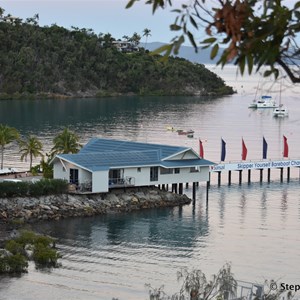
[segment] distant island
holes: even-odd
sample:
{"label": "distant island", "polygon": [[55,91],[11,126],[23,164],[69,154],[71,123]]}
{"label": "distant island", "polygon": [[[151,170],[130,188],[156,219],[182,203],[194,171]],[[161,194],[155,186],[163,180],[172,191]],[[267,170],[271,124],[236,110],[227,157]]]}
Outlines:
{"label": "distant island", "polygon": [[121,51],[120,44],[127,41],[116,40],[109,34],[96,34],[90,29],[80,29],[73,26],[71,30],[55,25],[40,27],[34,18],[28,19],[24,22],[16,17],[12,20],[6,17],[0,19],[0,99],[91,97],[116,96],[123,95],[145,95],[174,96],[184,95],[197,96],[213,96],[234,94],[233,89],[225,84],[223,79],[207,69],[203,64],[194,63],[180,57],[170,57],[165,63],[159,55],[150,55],[149,51],[139,45],[139,40],[131,41],[132,51]]}

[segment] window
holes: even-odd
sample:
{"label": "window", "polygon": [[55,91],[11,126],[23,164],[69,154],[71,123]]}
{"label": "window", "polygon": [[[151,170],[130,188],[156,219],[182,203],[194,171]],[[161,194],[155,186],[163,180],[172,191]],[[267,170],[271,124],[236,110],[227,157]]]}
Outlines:
{"label": "window", "polygon": [[199,172],[198,168],[194,167],[191,167],[190,169],[190,173]]}
{"label": "window", "polygon": [[175,174],[180,174],[180,168],[175,168],[174,171]]}
{"label": "window", "polygon": [[137,169],[137,172],[141,172],[141,168],[139,166]]}
{"label": "window", "polygon": [[160,170],[160,174],[162,175],[169,174],[173,174],[173,169],[167,168],[162,168],[161,166]]}

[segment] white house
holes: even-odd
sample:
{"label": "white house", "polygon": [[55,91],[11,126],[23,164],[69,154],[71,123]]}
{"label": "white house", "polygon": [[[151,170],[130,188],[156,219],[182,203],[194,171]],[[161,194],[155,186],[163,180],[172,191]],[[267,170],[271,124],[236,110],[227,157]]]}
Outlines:
{"label": "white house", "polygon": [[131,186],[132,187],[193,182],[209,181],[209,168],[215,163],[201,158],[192,148],[174,146],[153,144],[100,138],[93,138],[76,154],[64,154],[56,155],[53,161],[54,167],[54,178],[59,179],[64,179],[71,183],[75,184],[82,190],[89,191],[93,193],[108,192],[110,188]]}

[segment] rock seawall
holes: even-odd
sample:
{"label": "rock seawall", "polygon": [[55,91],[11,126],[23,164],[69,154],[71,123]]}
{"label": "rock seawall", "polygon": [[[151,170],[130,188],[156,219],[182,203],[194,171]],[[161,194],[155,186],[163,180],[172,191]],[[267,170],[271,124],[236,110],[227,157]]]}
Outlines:
{"label": "rock seawall", "polygon": [[158,207],[168,207],[189,204],[192,200],[185,195],[180,195],[155,188],[145,187],[144,188],[121,190],[114,190],[109,193],[103,194],[93,194],[87,195],[69,194],[46,196],[36,198],[30,197],[0,198],[0,222],[8,222],[16,220],[30,223],[45,220],[58,220],[63,218],[89,216],[118,212],[129,212],[135,210]]}

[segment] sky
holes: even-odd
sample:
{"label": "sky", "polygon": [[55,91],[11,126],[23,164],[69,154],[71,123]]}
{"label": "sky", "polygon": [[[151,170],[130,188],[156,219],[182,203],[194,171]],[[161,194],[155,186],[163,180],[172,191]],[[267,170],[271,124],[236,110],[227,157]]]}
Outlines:
{"label": "sky", "polygon": [[[81,28],[92,28],[96,34],[101,33],[109,33],[116,39],[122,39],[123,35],[132,36],[135,31],[142,36],[144,28],[151,29],[151,36],[148,37],[148,42],[169,42],[174,36],[174,32],[170,32],[169,26],[174,20],[177,14],[170,12],[170,8],[158,11],[153,15],[150,5],[145,5],[145,1],[136,4],[129,9],[125,9],[128,0],[89,0],[85,1],[75,0],[34,0],[1,0],[0,7],[5,8],[5,15],[9,13],[13,16],[25,19],[33,16],[38,13],[40,26],[50,25],[55,23],[69,29],[73,26]],[[183,0],[176,0],[176,4],[174,8]],[[142,41],[146,38],[143,36]]]}
{"label": "sky", "polygon": [[[151,29],[151,36],[148,37],[148,42],[159,42],[168,43],[177,34],[169,30],[169,25],[173,23],[177,14],[170,10],[180,8],[182,3],[189,3],[191,0],[173,0],[173,8],[160,9],[153,15],[151,6],[145,4],[146,0],[137,1],[130,9],[124,9],[129,0],[30,0],[0,0],[0,7],[5,8],[5,14],[9,13],[15,17],[19,17],[23,19],[39,14],[39,22],[40,26],[55,24],[69,29],[73,26],[81,28],[92,28],[96,34],[103,33],[103,34],[110,33],[115,39],[122,39],[123,36],[132,36],[135,32],[142,36],[141,42],[145,41],[143,34],[144,28]],[[205,38],[204,29],[193,34],[196,41],[201,41]],[[284,5],[291,7],[295,4],[296,0],[283,0]],[[207,0],[206,5],[211,5],[218,0]]]}

